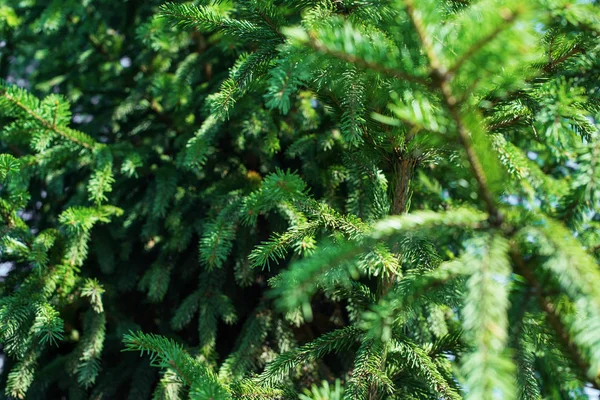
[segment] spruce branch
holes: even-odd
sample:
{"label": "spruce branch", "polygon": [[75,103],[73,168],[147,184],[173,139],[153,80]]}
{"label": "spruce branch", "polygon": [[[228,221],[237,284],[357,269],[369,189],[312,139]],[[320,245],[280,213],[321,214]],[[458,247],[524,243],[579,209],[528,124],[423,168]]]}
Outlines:
{"label": "spruce branch", "polygon": [[463,65],[466,62],[489,43],[495,39],[503,32],[512,26],[515,22],[517,20],[518,12],[513,12],[510,10],[505,10],[507,11],[500,14],[505,23],[495,28],[494,30],[474,44],[456,60],[452,66],[448,69],[447,74],[451,76],[455,75],[456,73]]}
{"label": "spruce branch", "polygon": [[287,39],[280,31],[276,25],[270,17],[257,7],[255,8],[256,12],[260,17],[273,32],[274,33],[280,38],[282,42],[285,42]]}
{"label": "spruce branch", "polygon": [[442,70],[443,67],[433,47],[433,43],[427,32],[419,12],[415,7],[413,0],[404,0],[406,12],[419,38],[421,45],[430,65],[432,74],[432,79],[435,81],[440,79],[446,72]]}
{"label": "spruce branch", "polygon": [[309,32],[309,38],[306,43],[309,47],[319,52],[350,63],[362,68],[360,69],[370,70],[395,78],[422,85],[427,87],[431,87],[431,82],[425,78],[409,74],[409,73],[393,68],[387,67],[376,62],[366,60],[355,55],[341,51],[331,49],[321,42],[313,32]]}
{"label": "spruce branch", "polygon": [[[589,371],[590,367],[588,363],[580,350],[572,339],[567,329],[563,324],[555,306],[545,298],[543,286],[538,280],[525,261],[516,243],[511,242],[509,253],[514,264],[519,274],[523,276],[534,290],[540,309],[544,311],[544,315],[556,334],[556,336],[575,364],[583,371]],[[600,390],[600,377],[594,376],[590,378],[590,382],[596,390]]]}
{"label": "spruce branch", "polygon": [[[564,7],[553,0],[538,2],[541,19],[518,0],[402,0],[387,2],[372,0],[252,0],[173,2],[156,9],[149,2],[130,1],[128,16],[114,26],[114,3],[97,0],[92,9],[54,0],[46,6],[0,7],[0,31],[7,33],[0,61],[5,76],[22,77],[38,91],[57,90],[75,102],[91,136],[71,128],[69,104],[54,93],[41,100],[14,85],[0,83],[0,150],[13,154],[0,154],[0,218],[0,345],[10,360],[0,382],[8,397],[35,398],[50,394],[72,397],[129,395],[130,399],[333,398],[376,400],[383,398],[538,398],[543,394],[581,397],[589,378],[600,389],[600,299],[597,243],[600,152],[596,135],[600,104],[595,96],[599,50],[595,46],[600,21],[591,4],[573,3]],[[125,336],[126,349],[150,353],[155,370],[130,353],[121,358],[115,338],[128,325],[152,332],[179,331],[176,339],[138,333]],[[136,286],[149,294],[141,308],[124,303]],[[101,53],[73,51],[73,32]],[[87,22],[75,30],[67,29],[83,12]],[[321,379],[346,383],[332,391]],[[36,31],[36,46],[19,42]],[[65,63],[48,62],[48,47]],[[83,335],[77,340],[83,306]],[[121,213],[124,220],[102,225]],[[28,144],[35,155],[18,150]],[[54,44],[58,31],[66,39]]]}
{"label": "spruce branch", "polygon": [[354,360],[354,364],[348,384],[345,391],[345,395],[344,399],[350,400],[352,399],[377,398],[382,387],[388,395],[394,392],[394,386],[391,380],[385,373],[386,356],[387,356],[389,345],[378,340],[363,340],[361,343]]}
{"label": "spruce branch", "polygon": [[173,371],[189,386],[198,391],[206,390],[214,395],[216,399],[229,399],[231,396],[227,387],[220,383],[214,373],[210,370],[200,361],[195,360],[185,351],[181,345],[170,339],[157,335],[138,332],[131,332],[123,336],[123,341],[126,347],[123,351],[139,351],[142,355],[147,352],[151,357],[151,365],[161,368],[167,368]]}
{"label": "spruce branch", "polygon": [[428,59],[433,83],[442,94],[442,99],[456,125],[459,137],[459,140],[465,151],[470,165],[478,185],[481,196],[486,205],[487,210],[490,216],[490,221],[494,226],[499,226],[503,223],[503,218],[501,213],[497,206],[491,191],[488,186],[487,178],[480,159],[473,145],[471,135],[466,126],[460,111],[461,105],[453,93],[451,87],[451,81],[452,77],[441,63],[438,56],[434,50],[431,40],[427,34],[423,23],[417,10],[415,9],[413,0],[404,0],[407,13],[417,33],[424,51]]}
{"label": "spruce branch", "polygon": [[459,136],[459,140],[465,151],[473,173],[478,184],[480,194],[485,204],[490,217],[490,222],[495,226],[500,226],[503,221],[503,217],[489,188],[486,176],[480,159],[473,145],[471,136],[465,125],[460,112],[460,104],[456,100],[451,91],[449,81],[445,79],[440,82],[440,88],[443,95],[443,99],[456,125]]}
{"label": "spruce branch", "polygon": [[259,382],[264,385],[271,385],[279,383],[285,379],[293,370],[296,367],[302,363],[320,358],[329,353],[334,351],[338,352],[350,349],[359,339],[361,331],[351,325],[328,333],[304,345],[299,348],[280,355],[268,365],[258,379]]}
{"label": "spruce branch", "polygon": [[400,364],[407,368],[414,371],[416,375],[422,377],[435,393],[445,400],[459,400],[463,397],[451,386],[440,372],[430,355],[422,348],[409,340],[401,340],[393,343],[391,351],[401,358]]}
{"label": "spruce branch", "polygon": [[573,48],[561,56],[555,59],[551,59],[542,69],[544,73],[550,73],[554,71],[556,67],[571,58],[579,54],[585,54],[585,49],[580,46],[574,46]]}
{"label": "spruce branch", "polygon": [[22,102],[15,96],[0,81],[0,95],[12,104],[20,109],[35,120],[43,127],[51,131],[76,144],[89,150],[92,150],[98,147],[98,144],[90,137],[82,133],[69,128],[56,126],[56,121],[50,122],[45,119],[34,110]]}

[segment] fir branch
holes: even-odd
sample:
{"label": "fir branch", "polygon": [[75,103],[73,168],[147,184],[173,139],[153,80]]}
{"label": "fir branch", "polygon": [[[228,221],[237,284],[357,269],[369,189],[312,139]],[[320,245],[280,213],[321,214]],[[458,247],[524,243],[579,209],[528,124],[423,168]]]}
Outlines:
{"label": "fir branch", "polygon": [[285,42],[287,39],[280,31],[271,18],[262,10],[258,7],[257,8],[256,6],[255,11],[271,30],[280,38],[282,42]]}
{"label": "fir branch", "polygon": [[580,46],[574,46],[573,48],[561,56],[555,59],[550,60],[543,68],[543,72],[549,73],[553,71],[558,65],[579,54],[585,54],[585,49]]}
{"label": "fir branch", "polygon": [[354,360],[354,364],[345,392],[344,399],[359,399],[376,398],[380,392],[380,388],[383,388],[388,395],[394,392],[394,386],[390,378],[381,370],[385,365],[386,354],[388,345],[379,341],[371,340],[366,340],[361,343]]}
{"label": "fir branch", "polygon": [[[509,254],[520,275],[524,277],[534,290],[539,306],[550,325],[554,329],[557,338],[560,342],[563,348],[567,350],[574,363],[579,367],[581,371],[589,371],[589,365],[568,332],[568,330],[563,324],[555,306],[546,299],[544,295],[544,289],[527,264],[524,260],[517,245],[513,242],[510,247]],[[597,375],[590,378],[590,382],[596,390],[600,390],[600,379]]]}
{"label": "fir branch", "polygon": [[399,363],[405,367],[414,371],[416,375],[424,378],[435,394],[440,396],[444,399],[454,400],[458,400],[462,399],[458,392],[450,385],[442,375],[427,352],[415,344],[409,341],[396,341],[391,349],[392,355],[400,357]]}
{"label": "fir branch", "polygon": [[431,82],[424,78],[410,74],[406,72],[393,68],[387,67],[376,62],[363,59],[352,54],[341,51],[330,49],[317,38],[316,34],[311,32],[306,43],[309,47],[319,52],[350,63],[356,65],[362,69],[374,71],[394,78],[411,82],[427,87],[431,86]]}
{"label": "fir branch", "polygon": [[175,23],[185,27],[192,27],[210,31],[219,29],[243,38],[256,34],[260,31],[257,26],[248,21],[232,19],[211,7],[205,6],[199,6],[188,4],[166,3],[160,7],[160,15],[174,21]]}
{"label": "fir branch", "polygon": [[223,363],[219,371],[219,378],[222,380],[236,380],[241,378],[253,369],[257,363],[258,354],[266,338],[272,322],[272,313],[267,309],[263,303],[258,306],[254,314],[245,323],[236,342],[235,349],[227,358]]}
{"label": "fir branch", "polygon": [[172,340],[153,334],[146,334],[139,332],[130,332],[123,337],[123,341],[126,347],[124,351],[140,351],[142,354],[147,353],[151,355],[151,365],[161,368],[167,368],[172,370],[189,386],[195,389],[196,392],[200,393],[206,390],[214,395],[216,399],[229,399],[231,396],[227,388],[219,382],[216,376],[200,362],[193,359],[183,348],[183,347]]}
{"label": "fir branch", "polygon": [[427,33],[423,22],[418,12],[415,7],[413,0],[403,0],[406,12],[418,36],[424,52],[429,62],[432,72],[432,77],[434,81],[438,80],[443,74],[442,69],[442,65],[439,60],[438,55],[435,53],[431,39]]}
{"label": "fir branch", "polygon": [[481,162],[477,153],[474,148],[470,134],[465,125],[459,110],[460,106],[456,101],[453,95],[447,80],[442,80],[440,87],[446,105],[453,119],[456,124],[460,142],[465,150],[469,163],[479,187],[480,193],[486,205],[490,218],[490,222],[496,226],[500,226],[503,221],[503,217],[497,206],[491,191],[488,186],[488,182]]}
{"label": "fir branch", "polygon": [[466,333],[471,334],[475,347],[472,353],[466,355],[462,364],[468,390],[468,399],[475,399],[492,398],[497,393],[501,393],[502,398],[515,399],[517,393],[512,377],[515,368],[511,360],[504,354],[507,342],[508,282],[511,270],[508,254],[509,246],[508,241],[498,234],[494,234],[489,237],[484,238],[483,249],[484,254],[478,262],[478,266],[468,281],[468,293],[465,300],[464,313],[464,324]]}
{"label": "fir branch", "polygon": [[452,91],[450,83],[451,77],[445,69],[434,50],[431,40],[427,34],[422,21],[414,6],[413,0],[404,0],[407,13],[417,33],[424,51],[427,56],[431,70],[431,75],[434,85],[441,91],[443,101],[456,125],[457,131],[459,136],[459,140],[465,151],[471,168],[479,187],[480,193],[486,205],[490,218],[490,222],[496,226],[500,226],[503,221],[503,217],[497,206],[491,191],[488,186],[488,182],[480,159],[473,145],[471,135],[466,126],[460,110],[461,104],[457,100]]}
{"label": "fir branch", "polygon": [[518,13],[508,10],[505,12],[501,12],[501,16],[505,23],[495,28],[494,30],[474,44],[464,53],[460,56],[448,70],[447,74],[452,77],[462,66],[467,61],[489,43],[498,37],[502,32],[511,27],[517,20]]}
{"label": "fir branch", "polygon": [[44,118],[33,109],[22,102],[15,96],[14,96],[6,85],[0,82],[0,96],[1,96],[20,109],[36,121],[43,127],[86,149],[92,150],[99,146],[92,138],[80,132],[71,129],[67,127],[59,127],[54,123],[46,121]]}
{"label": "fir branch", "polygon": [[[527,13],[530,5],[516,0],[416,0],[381,1],[262,0],[167,3],[157,11],[151,3],[133,2],[117,31],[103,29],[114,24],[115,6],[108,0],[95,0],[93,10],[75,2],[50,1],[45,5],[0,6],[0,29],[9,36],[0,61],[4,72],[39,91],[59,91],[77,104],[76,116],[89,130],[90,136],[69,127],[73,115],[63,97],[52,94],[41,100],[14,85],[0,84],[0,112],[6,121],[0,137],[0,158],[0,275],[0,346],[10,359],[0,381],[8,397],[36,398],[51,394],[75,398],[128,395],[135,399],[326,398],[434,398],[539,396],[583,397],[587,379],[600,388],[600,298],[598,266],[598,117],[596,36],[600,22],[593,5],[548,1],[533,5],[540,13]],[[127,349],[151,353],[156,373],[142,360],[118,356],[114,335],[133,324],[154,332],[181,331],[178,340],[138,333],[125,338]],[[142,310],[122,304],[136,286],[149,292]],[[72,51],[78,35],[104,54]],[[347,383],[344,391],[319,384],[323,380]],[[48,62],[47,47],[64,63]],[[80,340],[80,306],[87,308]],[[76,30],[66,28],[83,17],[87,21]],[[35,31],[36,46],[21,41]],[[122,214],[124,220],[108,224],[112,216]],[[271,272],[250,269],[270,264]],[[526,302],[530,293],[540,304]]]}
{"label": "fir branch", "polygon": [[360,332],[357,328],[349,326],[345,328],[339,329],[326,334],[292,351],[282,354],[266,366],[265,371],[259,376],[259,382],[264,385],[274,385],[281,382],[292,372],[294,368],[309,361],[318,359],[331,352],[339,352],[350,349],[356,343],[360,336]]}
{"label": "fir branch", "polygon": [[13,396],[19,399],[25,398],[26,394],[34,379],[35,369],[38,363],[39,351],[30,351],[27,355],[17,362],[9,372],[7,378],[5,392],[7,396]]}

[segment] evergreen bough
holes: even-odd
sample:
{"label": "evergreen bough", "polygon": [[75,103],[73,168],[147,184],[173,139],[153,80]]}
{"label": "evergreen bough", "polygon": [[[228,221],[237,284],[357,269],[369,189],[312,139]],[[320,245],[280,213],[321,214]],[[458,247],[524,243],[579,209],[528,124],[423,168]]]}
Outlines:
{"label": "evergreen bough", "polygon": [[586,398],[586,388],[600,388],[600,150],[598,81],[600,12],[595,2],[556,0],[517,1],[409,0],[264,0],[127,4],[125,14],[109,1],[71,2],[52,1],[0,5],[0,78],[0,174],[1,256],[5,273],[0,284],[0,342],[5,359],[1,379],[5,398],[302,399],[505,399]]}

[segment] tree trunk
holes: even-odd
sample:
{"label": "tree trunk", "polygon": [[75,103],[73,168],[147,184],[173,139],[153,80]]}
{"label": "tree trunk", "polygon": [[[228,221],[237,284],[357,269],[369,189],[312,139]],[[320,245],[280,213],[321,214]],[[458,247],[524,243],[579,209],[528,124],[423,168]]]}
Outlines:
{"label": "tree trunk", "polygon": [[392,178],[392,200],[391,215],[399,215],[408,211],[408,204],[411,193],[411,184],[416,165],[416,160],[409,155],[404,154],[394,163],[394,170]]}
{"label": "tree trunk", "polygon": [[[411,183],[417,164],[417,159],[408,154],[402,153],[395,161],[393,165],[393,174],[391,178],[391,197],[392,195],[390,215],[399,215],[408,212],[409,201],[411,196]],[[392,273],[383,277],[378,290],[378,299],[386,296],[392,288],[397,279],[397,275]],[[376,400],[381,398],[380,388],[376,384],[372,384],[369,390],[369,400]],[[391,249],[399,258],[399,244],[395,243]],[[385,368],[386,353],[383,354],[381,368]]]}

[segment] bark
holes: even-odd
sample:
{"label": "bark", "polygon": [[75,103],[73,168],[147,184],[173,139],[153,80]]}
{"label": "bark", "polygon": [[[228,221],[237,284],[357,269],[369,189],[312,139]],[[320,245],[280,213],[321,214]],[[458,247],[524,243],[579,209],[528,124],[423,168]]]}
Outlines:
{"label": "bark", "polygon": [[407,212],[408,203],[411,193],[411,184],[416,165],[416,160],[409,155],[402,155],[396,162],[394,166],[394,172],[392,184],[393,191],[392,194],[392,200],[391,215],[399,215]]}
{"label": "bark", "polygon": [[[393,174],[391,178],[391,206],[390,215],[400,215],[408,212],[409,200],[411,196],[411,186],[412,180],[418,161],[415,157],[405,153],[400,153],[394,162],[393,167]],[[379,298],[386,296],[393,287],[397,279],[396,274],[391,274],[382,278],[379,288],[378,293]],[[378,385],[372,384],[369,390],[369,400],[377,400],[383,397]],[[392,251],[399,257],[399,243],[393,245]],[[381,370],[385,370],[386,355],[384,354],[382,358]]]}

